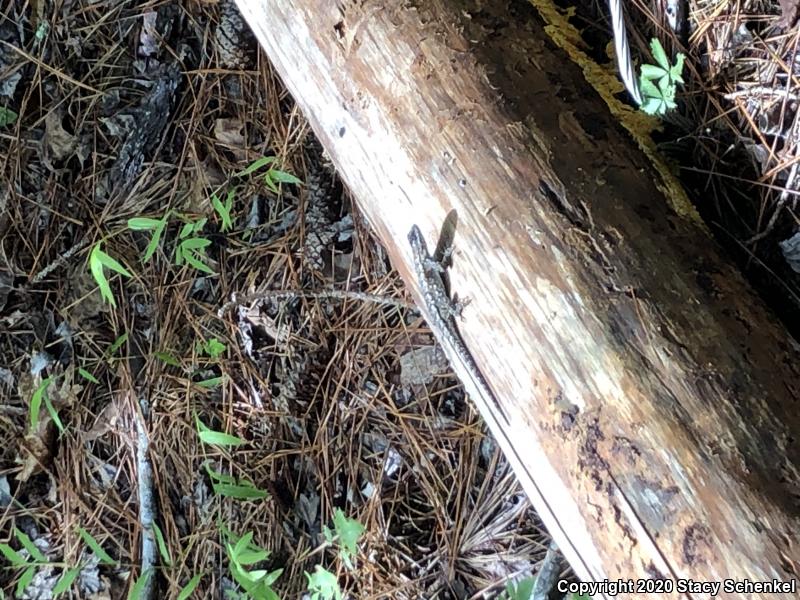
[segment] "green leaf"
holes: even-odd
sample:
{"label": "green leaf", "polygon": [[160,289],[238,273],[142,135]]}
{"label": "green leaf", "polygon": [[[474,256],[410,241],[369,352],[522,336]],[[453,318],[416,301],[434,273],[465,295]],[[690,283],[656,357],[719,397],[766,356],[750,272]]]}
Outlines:
{"label": "green leaf", "polygon": [[52,420],[58,429],[61,435],[65,432],[65,428],[61,420],[57,411],[50,400],[49,396],[45,395],[44,400],[45,406]]}
{"label": "green leaf", "polygon": [[341,545],[342,557],[350,565],[350,557],[358,553],[358,549],[357,545],[359,537],[364,533],[365,528],[361,523],[354,519],[347,518],[341,509],[337,509],[334,513],[334,525]]}
{"label": "green leaf", "polygon": [[660,78],[669,75],[669,71],[658,66],[653,65],[649,64],[642,64],[640,68],[641,76],[642,77],[648,80],[652,80]]}
{"label": "green leaf", "polygon": [[32,580],[35,575],[37,568],[36,564],[27,568],[20,577],[16,589],[16,595],[18,598],[22,596],[25,590]]}
{"label": "green leaf", "polygon": [[163,221],[145,217],[130,218],[127,223],[129,229],[138,231],[149,230],[154,230],[160,227]]}
{"label": "green leaf", "polygon": [[280,576],[283,572],[283,568],[279,568],[266,575],[263,580],[264,584],[268,586],[272,585]]}
{"label": "green leaf", "polygon": [[102,547],[91,535],[90,533],[81,527],[77,528],[80,536],[99,559],[103,563],[116,566],[118,564]]}
{"label": "green leaf", "polygon": [[49,377],[44,379],[33,393],[30,404],[30,426],[32,433],[37,430],[39,422],[39,417],[41,409],[41,405],[43,401],[47,396],[46,390],[53,381],[53,377]]}
{"label": "green leaf", "polygon": [[198,345],[201,352],[205,353],[212,358],[217,358],[226,350],[227,346],[216,338],[211,338],[211,339]]}
{"label": "green leaf", "polygon": [[248,167],[234,175],[239,176],[244,176],[249,175],[259,170],[265,166],[269,165],[273,163],[277,160],[277,157],[273,156],[269,157],[263,157],[251,163]]}
{"label": "green leaf", "polygon": [[268,558],[270,553],[268,551],[258,548],[260,549],[246,549],[239,553],[237,557],[237,562],[241,565],[252,565],[263,561]]}
{"label": "green leaf", "polygon": [[177,600],[187,600],[191,595],[200,582],[203,574],[195,574],[189,581],[181,590],[176,599]]}
{"label": "green leaf", "polygon": [[661,98],[661,92],[655,84],[650,80],[644,79],[640,79],[640,88],[642,95],[646,98]]}
{"label": "green leaf", "polygon": [[198,435],[203,443],[211,445],[228,446],[238,446],[244,443],[242,439],[236,436],[209,429],[195,414],[195,418]]}
{"label": "green leaf", "polygon": [[103,271],[103,266],[96,253],[99,249],[100,244],[98,243],[95,247],[90,255],[89,262],[91,273],[100,290],[101,296],[104,300],[116,308],[116,304],[109,284]]}
{"label": "green leaf", "polygon": [[303,184],[302,180],[291,174],[287,172],[276,169],[271,169],[270,172],[271,178],[274,182],[283,183],[287,183],[301,185]]}
{"label": "green leaf", "polygon": [[152,569],[146,569],[140,576],[136,582],[131,589],[127,597],[130,600],[140,600],[140,599],[149,579],[152,574]]}
{"label": "green leaf", "polygon": [[70,569],[65,569],[63,574],[55,586],[52,591],[54,597],[58,596],[63,593],[69,590],[75,580],[80,573],[80,568],[68,568]]}
{"label": "green leaf", "polygon": [[179,234],[179,238],[182,239],[187,237],[194,232],[193,223],[190,222],[183,225]]}
{"label": "green leaf", "polygon": [[257,488],[251,483],[245,480],[239,481],[236,478],[214,471],[207,467],[207,470],[212,480],[212,488],[216,494],[226,497],[245,500],[258,499],[263,499],[269,496],[266,492]]}
{"label": "green leaf", "polygon": [[27,562],[25,558],[7,544],[3,543],[4,544],[0,544],[0,551],[11,564],[15,566],[19,566],[27,564]]}
{"label": "green leaf", "polygon": [[216,471],[206,464],[206,470],[209,476],[212,480],[212,486],[214,482],[218,482],[232,484],[236,484],[236,478],[232,476]]}
{"label": "green leaf", "polygon": [[663,76],[657,83],[659,89],[661,93],[662,98],[666,98],[670,93],[674,97],[675,87],[671,82],[668,76]]}
{"label": "green leaf", "polygon": [[212,205],[222,221],[221,227],[221,231],[225,232],[232,228],[233,226],[230,213],[232,208],[233,201],[236,189],[234,187],[228,191],[224,206],[215,193],[212,193],[211,199]]}
{"label": "green leaf", "polygon": [[677,53],[676,60],[674,65],[670,67],[669,74],[673,82],[683,84],[684,82],[682,75],[685,57],[684,53]]}
{"label": "green leaf", "polygon": [[121,346],[127,342],[129,336],[127,332],[119,336],[109,347],[107,353],[108,356],[113,356],[121,347]]}
{"label": "green leaf", "polygon": [[107,268],[120,274],[127,277],[132,277],[131,273],[126,270],[120,263],[101,250],[101,242],[98,242],[93,248],[89,258],[90,270],[101,292],[101,297],[114,307],[116,308],[116,304],[107,279],[106,278],[103,269]]}
{"label": "green leaf", "polygon": [[220,484],[212,484],[213,491],[218,495],[240,500],[258,500],[268,498],[268,493],[257,488],[248,482],[244,482],[238,485]]}
{"label": "green leaf", "polygon": [[91,374],[91,373],[83,368],[78,367],[78,371],[79,375],[91,382],[97,384],[101,383]]}
{"label": "green leaf", "polygon": [[670,63],[665,51],[659,39],[655,37],[651,39],[651,50],[656,63],[666,71],[670,70]]}
{"label": "green leaf", "polygon": [[153,354],[157,358],[168,365],[176,367],[180,367],[181,365],[178,359],[172,355],[167,352],[158,351]]}
{"label": "green leaf", "polygon": [[222,376],[211,378],[204,380],[199,381],[195,383],[201,387],[208,389],[212,388],[217,387],[222,384],[223,380]]}
{"label": "green leaf", "polygon": [[153,234],[146,248],[142,258],[143,262],[147,263],[154,254],[158,247],[162,234],[166,227],[168,214],[165,214],[163,218],[156,223],[158,223],[154,230]]}
{"label": "green leaf", "polygon": [[41,563],[45,563],[49,561],[30,538],[30,537],[16,527],[14,527],[14,533],[16,537],[34,560]]}
{"label": "green leaf", "polygon": [[209,266],[204,263],[193,254],[188,252],[183,256],[188,264],[196,269],[209,275],[215,275],[215,273]]}
{"label": "green leaf", "polygon": [[[98,249],[97,253],[97,257],[102,266],[127,277],[132,277],[131,273],[126,269],[115,259],[101,250]],[[99,244],[95,247],[99,249]]]}
{"label": "green leaf", "polygon": [[318,564],[315,568],[314,574],[305,573],[308,580],[308,590],[313,593],[327,600],[334,599],[341,600],[343,596],[336,575],[328,571]]}
{"label": "green leaf", "polygon": [[172,560],[162,532],[157,523],[153,522],[152,525],[152,530],[158,546],[160,554],[166,566],[172,566]]}
{"label": "green leaf", "polygon": [[505,590],[508,600],[529,600],[532,596],[536,579],[532,577],[527,577],[517,582],[509,582],[506,587]]}
{"label": "green leaf", "polygon": [[199,237],[194,237],[187,239],[181,243],[181,247],[185,250],[199,250],[207,247],[212,243],[210,239]]}
{"label": "green leaf", "polygon": [[270,190],[276,194],[279,194],[280,192],[279,188],[273,180],[272,175],[272,171],[268,171],[264,176],[264,181],[267,186]]}
{"label": "green leaf", "polygon": [[659,98],[649,98],[643,103],[641,107],[644,112],[651,115],[659,114],[663,114],[664,106],[664,102]]}
{"label": "green leaf", "polygon": [[14,111],[6,107],[0,107],[0,127],[4,127],[13,124],[18,119],[18,114]]}
{"label": "green leaf", "polygon": [[192,232],[196,234],[201,232],[205,226],[207,222],[207,217],[202,217],[192,224]]}

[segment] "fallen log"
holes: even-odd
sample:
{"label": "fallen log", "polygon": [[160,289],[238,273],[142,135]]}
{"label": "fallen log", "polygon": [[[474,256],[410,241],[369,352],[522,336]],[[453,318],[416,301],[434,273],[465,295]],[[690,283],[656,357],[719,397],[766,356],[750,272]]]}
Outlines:
{"label": "fallen log", "polygon": [[[672,191],[587,83],[581,70],[548,38],[538,14],[524,1],[489,4],[475,0],[402,1],[237,0],[267,54],[325,146],[367,218],[412,290],[419,290],[406,235],[416,223],[432,246],[446,214],[454,208],[458,217],[451,280],[452,289],[471,300],[458,327],[498,402],[486,395],[450,347],[444,347],[549,530],[583,581],[650,580],[627,597],[692,598],[702,591],[679,586],[685,581],[720,583],[719,598],[796,598],[796,587],[749,591],[731,586],[747,581],[796,585],[800,566],[799,349]],[[594,597],[609,597],[612,591],[599,589]]]}

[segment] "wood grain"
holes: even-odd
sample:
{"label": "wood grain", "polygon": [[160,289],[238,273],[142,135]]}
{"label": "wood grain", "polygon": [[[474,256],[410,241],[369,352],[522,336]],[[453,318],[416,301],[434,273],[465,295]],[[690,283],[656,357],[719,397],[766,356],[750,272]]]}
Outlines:
{"label": "wood grain", "polygon": [[[416,222],[432,243],[445,214],[454,207],[459,215],[451,285],[470,300],[460,327],[465,341],[511,417],[508,422],[479,397],[480,409],[552,535],[584,581],[624,578],[796,580],[800,558],[798,348],[700,227],[674,212],[657,175],[567,57],[550,42],[535,12],[525,2],[431,1],[238,0],[239,5],[269,57],[324,144],[366,216],[411,287],[415,287],[405,235]],[[797,594],[722,594],[724,598],[797,598]],[[627,597],[694,598],[708,596],[678,593]]]}

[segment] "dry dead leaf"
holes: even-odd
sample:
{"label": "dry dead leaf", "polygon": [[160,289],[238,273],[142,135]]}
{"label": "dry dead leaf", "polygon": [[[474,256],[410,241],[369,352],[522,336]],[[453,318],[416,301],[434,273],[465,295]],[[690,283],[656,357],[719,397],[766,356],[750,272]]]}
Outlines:
{"label": "dry dead leaf", "polygon": [[57,160],[62,160],[68,158],[75,150],[77,143],[76,137],[70,134],[63,128],[61,111],[56,110],[52,110],[47,115],[45,119],[45,140],[52,157]]}
{"label": "dry dead leaf", "polygon": [[242,161],[247,161],[246,142],[244,134],[244,124],[242,120],[233,118],[220,118],[215,120],[214,131],[214,135],[218,142],[234,154],[237,160]]}
{"label": "dry dead leaf", "polygon": [[[50,412],[46,409],[43,402],[40,410],[36,430],[31,431],[29,427],[22,439],[14,461],[21,466],[16,476],[18,481],[26,481],[33,475],[39,473],[50,458],[52,445],[57,431]],[[46,393],[56,411],[69,407],[76,403],[78,395],[82,389],[81,385],[73,383],[74,365],[70,366],[62,375],[54,376],[54,380],[47,389]],[[19,396],[30,401],[37,387],[41,384],[42,378],[25,373],[20,378],[18,389]]]}

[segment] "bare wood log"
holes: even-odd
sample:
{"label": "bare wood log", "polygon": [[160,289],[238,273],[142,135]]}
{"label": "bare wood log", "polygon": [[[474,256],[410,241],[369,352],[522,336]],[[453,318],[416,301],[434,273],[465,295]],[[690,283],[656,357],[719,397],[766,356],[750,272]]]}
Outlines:
{"label": "bare wood log", "polygon": [[[580,577],[587,581],[628,578],[798,582],[800,530],[798,349],[700,227],[674,210],[655,171],[614,120],[574,64],[548,40],[537,14],[525,2],[487,3],[476,0],[401,1],[239,0],[239,5],[270,58],[306,115],[410,286],[415,289],[405,235],[416,222],[431,241],[449,208],[457,209],[459,219],[451,285],[471,300],[460,326],[467,343],[510,419],[480,397],[478,406],[548,528]],[[796,598],[797,594],[737,593],[720,590],[720,598]],[[705,597],[674,590],[657,598]],[[474,393],[462,364],[454,368]]]}

